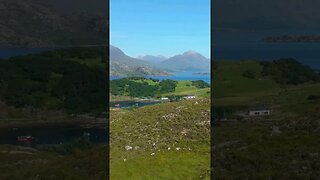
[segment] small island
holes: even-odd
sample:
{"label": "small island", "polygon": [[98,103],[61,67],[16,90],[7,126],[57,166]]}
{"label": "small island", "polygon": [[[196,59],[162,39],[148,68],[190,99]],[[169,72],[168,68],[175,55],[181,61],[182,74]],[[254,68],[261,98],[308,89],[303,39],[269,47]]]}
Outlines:
{"label": "small island", "polygon": [[267,37],[261,40],[264,42],[273,43],[297,43],[314,42],[320,42],[320,35],[288,35],[284,35],[282,36]]}
{"label": "small island", "polygon": [[210,72],[196,72],[194,73],[192,74],[194,75],[210,75]]}

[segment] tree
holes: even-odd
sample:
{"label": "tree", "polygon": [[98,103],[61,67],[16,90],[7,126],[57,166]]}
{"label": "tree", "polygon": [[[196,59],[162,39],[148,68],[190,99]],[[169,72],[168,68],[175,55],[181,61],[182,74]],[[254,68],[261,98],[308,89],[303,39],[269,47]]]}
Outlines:
{"label": "tree", "polygon": [[250,79],[254,79],[255,77],[256,76],[254,71],[248,69],[244,71],[242,75],[242,76]]}

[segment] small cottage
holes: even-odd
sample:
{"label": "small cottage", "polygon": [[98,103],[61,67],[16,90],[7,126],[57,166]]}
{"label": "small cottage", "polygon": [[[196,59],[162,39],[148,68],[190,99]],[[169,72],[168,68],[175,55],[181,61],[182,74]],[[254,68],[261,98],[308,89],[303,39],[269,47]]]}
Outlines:
{"label": "small cottage", "polygon": [[162,97],[161,100],[164,101],[168,101],[170,99],[166,97]]}
{"label": "small cottage", "polygon": [[253,108],[249,108],[248,111],[248,115],[251,116],[269,116],[271,112],[271,110],[265,107],[251,107]]}
{"label": "small cottage", "polygon": [[183,98],[188,99],[195,99],[196,98],[195,95],[187,95]]}

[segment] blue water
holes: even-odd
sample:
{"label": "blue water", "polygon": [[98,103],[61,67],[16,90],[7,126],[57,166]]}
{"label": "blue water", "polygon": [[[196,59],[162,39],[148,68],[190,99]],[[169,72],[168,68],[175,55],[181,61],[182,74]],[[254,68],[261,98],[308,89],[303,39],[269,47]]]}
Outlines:
{"label": "blue water", "polygon": [[72,126],[60,126],[50,126],[28,127],[23,127],[14,129],[12,128],[0,128],[0,144],[18,144],[16,138],[19,136],[31,136],[35,138],[35,142],[33,143],[40,144],[57,144],[70,142],[76,139],[83,137],[84,133],[90,133],[89,141],[97,143],[108,143],[108,133],[107,128],[83,128],[76,125]]}
{"label": "blue water", "polygon": [[298,32],[286,30],[276,30],[272,31],[267,31],[245,32],[219,32],[215,33],[214,43],[212,55],[214,60],[240,60],[244,59],[267,60],[273,60],[281,58],[293,58],[299,61],[304,64],[309,66],[315,69],[320,69],[320,43],[268,43],[261,41],[263,38],[271,36],[287,35],[316,34],[320,34],[317,32],[308,32],[300,31]]}
{"label": "blue water", "polygon": [[[199,73],[199,71],[185,71],[183,72],[177,72],[172,76],[146,76],[146,78],[152,78],[162,80],[168,79],[175,80],[191,80],[193,81],[198,80],[202,80],[210,84],[210,74],[205,74],[197,75],[192,73]],[[110,80],[122,78],[124,77],[116,76],[110,76]]]}

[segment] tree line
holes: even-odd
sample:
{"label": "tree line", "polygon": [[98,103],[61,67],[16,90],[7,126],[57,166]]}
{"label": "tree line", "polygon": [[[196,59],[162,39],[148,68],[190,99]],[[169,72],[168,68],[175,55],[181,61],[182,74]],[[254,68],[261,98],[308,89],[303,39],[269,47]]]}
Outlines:
{"label": "tree line", "polygon": [[64,110],[70,113],[76,113],[100,111],[104,111],[106,104],[106,99],[100,97],[106,97],[106,92],[107,88],[106,81],[107,73],[104,67],[90,67],[74,61],[69,61],[68,58],[73,57],[83,58],[89,61],[91,58],[101,56],[102,49],[72,48],[42,53],[34,55],[19,56],[0,60],[0,99],[9,105],[20,108],[27,107],[31,107],[43,109]]}
{"label": "tree line", "polygon": [[[157,95],[164,93],[174,92],[178,82],[174,80],[168,80],[170,79],[160,81],[160,80],[153,79],[149,79],[142,77],[129,77],[127,78],[116,79],[111,81],[110,82],[110,93],[113,95],[122,95],[134,97],[157,97]],[[156,82],[152,84],[147,81],[148,80]]]}

